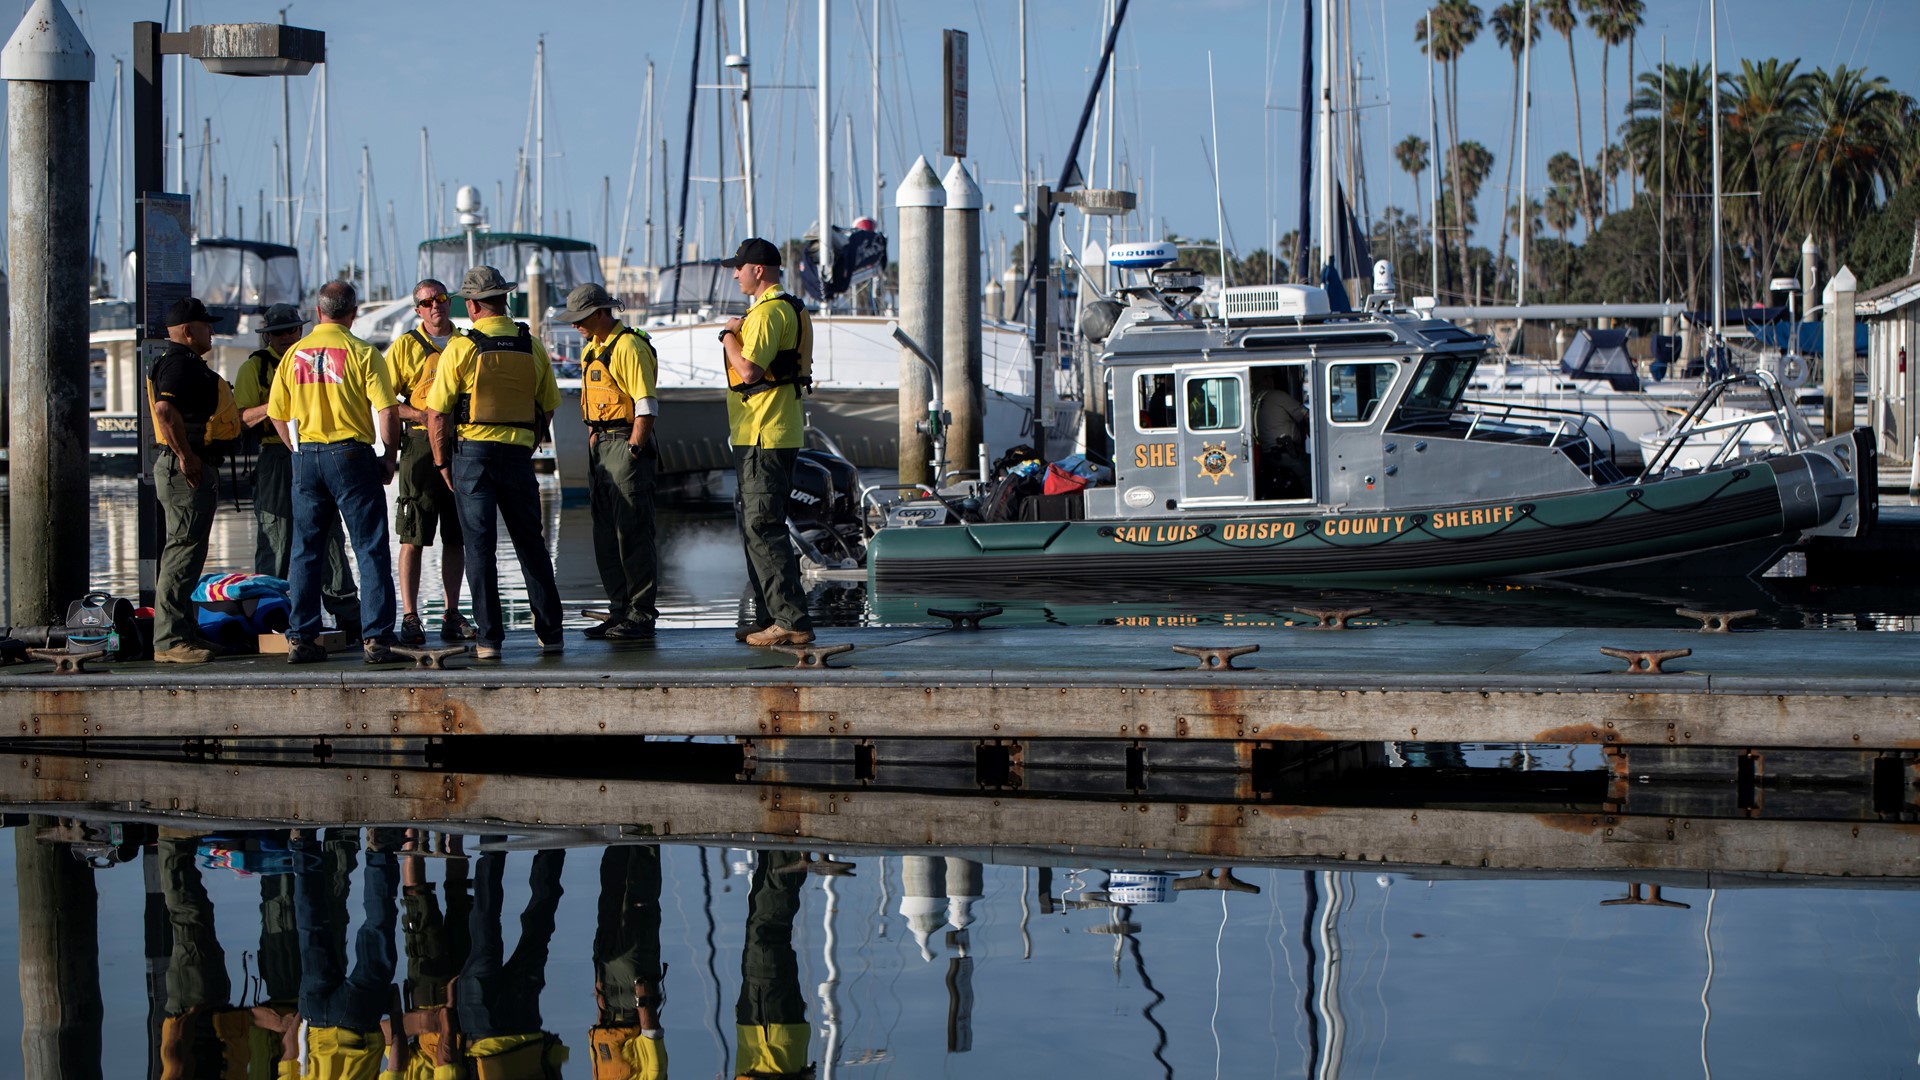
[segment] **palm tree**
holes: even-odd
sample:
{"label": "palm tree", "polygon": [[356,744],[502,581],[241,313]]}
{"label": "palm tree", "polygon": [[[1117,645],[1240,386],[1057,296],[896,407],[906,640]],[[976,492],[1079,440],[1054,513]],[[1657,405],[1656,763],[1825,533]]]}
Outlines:
{"label": "palm tree", "polygon": [[1676,196],[1696,196],[1711,189],[1711,74],[1705,65],[1668,65],[1639,75],[1640,87],[1628,106],[1633,119],[1628,120],[1624,144],[1665,205],[1678,216],[1685,241],[1682,245],[1687,267],[1684,291],[1689,307],[1698,308],[1699,213],[1703,200]]}
{"label": "palm tree", "polygon": [[[1476,39],[1482,25],[1482,10],[1470,0],[1440,0],[1430,12],[1434,41],[1427,42],[1428,18],[1424,17],[1416,24],[1415,39],[1422,44],[1424,53],[1430,46],[1434,58],[1442,62],[1446,69],[1445,82],[1451,173],[1460,172],[1458,110],[1458,61],[1465,48]],[[1463,287],[1469,272],[1468,252],[1463,239],[1459,249],[1460,281]],[[1457,185],[1453,196],[1455,221],[1464,221],[1467,211]]]}
{"label": "palm tree", "polygon": [[1532,280],[1538,264],[1532,264],[1530,243],[1531,239],[1540,235],[1543,219],[1543,208],[1540,201],[1523,195],[1506,208],[1515,225],[1515,232],[1520,241],[1520,250],[1529,254],[1530,270],[1528,277]]}
{"label": "palm tree", "polygon": [[[1585,161],[1584,140],[1577,69],[1572,39],[1573,33],[1579,26],[1579,17],[1573,9],[1572,0],[1543,0],[1541,6],[1550,27],[1563,35],[1567,44],[1575,109],[1577,161]],[[1581,189],[1580,206],[1590,206],[1591,200],[1584,175],[1579,178]],[[1581,0],[1581,5],[1584,9],[1592,0]]]}
{"label": "palm tree", "polygon": [[[1424,204],[1420,198],[1420,178],[1429,164],[1429,145],[1426,139],[1416,134],[1409,134],[1394,147],[1394,155],[1401,168],[1414,178],[1415,206]],[[1419,217],[1417,212],[1414,217],[1417,224]]]}
{"label": "palm tree", "polygon": [[1510,110],[1510,131],[1505,183],[1503,187],[1503,208],[1496,278],[1505,271],[1509,213],[1513,206],[1512,177],[1521,89],[1520,84],[1522,54],[1527,42],[1538,38],[1539,20],[1537,11],[1523,33],[1522,25],[1531,9],[1525,0],[1508,0],[1493,10],[1488,22],[1500,44],[1509,51],[1514,66],[1514,79]]}
{"label": "palm tree", "polygon": [[1787,147],[1801,162],[1804,180],[1798,193],[1800,217],[1821,239],[1830,266],[1836,261],[1842,237],[1877,204],[1877,183],[1891,187],[1897,179],[1906,134],[1898,128],[1905,112],[1903,96],[1893,90],[1884,77],[1868,77],[1864,71],[1842,65],[1831,72],[1816,70],[1809,78],[1805,130]]}
{"label": "palm tree", "polygon": [[1567,232],[1579,222],[1579,211],[1576,201],[1578,196],[1572,188],[1557,183],[1548,191],[1543,208],[1546,224],[1555,230],[1561,242],[1560,254],[1563,262],[1563,290],[1567,288],[1571,274],[1571,253],[1566,240]]}
{"label": "palm tree", "polygon": [[1772,276],[1780,233],[1794,210],[1786,193],[1800,181],[1802,175],[1785,147],[1804,123],[1811,77],[1796,71],[1798,61],[1770,59],[1756,63],[1743,59],[1740,72],[1721,76],[1725,94],[1723,122],[1723,183],[1732,190],[1758,194],[1729,201],[1728,209],[1745,247],[1754,253],[1754,265],[1747,281],[1757,298],[1759,281]]}
{"label": "palm tree", "polygon": [[[1588,12],[1588,26],[1603,42],[1602,62],[1603,143],[1600,162],[1600,173],[1610,188],[1617,173],[1610,160],[1610,122],[1608,74],[1611,48],[1629,41],[1643,22],[1644,0],[1582,0]],[[1602,215],[1611,211],[1611,203],[1604,189]]]}

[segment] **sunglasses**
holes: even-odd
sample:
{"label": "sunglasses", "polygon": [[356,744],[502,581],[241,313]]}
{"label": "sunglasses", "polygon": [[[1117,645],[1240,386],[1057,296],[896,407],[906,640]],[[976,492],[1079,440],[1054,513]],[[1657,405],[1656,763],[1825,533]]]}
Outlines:
{"label": "sunglasses", "polygon": [[424,306],[435,305],[449,302],[449,296],[443,292],[425,297],[416,298],[415,302],[416,306]]}

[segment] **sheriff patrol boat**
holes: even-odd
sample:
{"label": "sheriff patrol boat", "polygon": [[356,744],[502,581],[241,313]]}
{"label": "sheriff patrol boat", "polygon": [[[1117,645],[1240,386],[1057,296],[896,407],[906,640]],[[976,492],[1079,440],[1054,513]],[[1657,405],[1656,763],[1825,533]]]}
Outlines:
{"label": "sheriff patrol boat", "polygon": [[[864,561],[874,591],[985,580],[1119,584],[1181,581],[1386,582],[1571,576],[1630,569],[1633,576],[1757,574],[1809,536],[1859,536],[1876,518],[1871,432],[1757,450],[1735,430],[1719,428],[1707,400],[1671,436],[1688,454],[1654,454],[1654,470],[1629,477],[1606,452],[1612,441],[1601,420],[1580,412],[1477,401],[1467,396],[1475,369],[1489,355],[1490,339],[1393,302],[1391,267],[1381,263],[1362,311],[1338,311],[1319,287],[1276,285],[1224,289],[1211,310],[1201,311],[1199,275],[1166,265],[1174,254],[1155,245],[1116,246],[1113,263],[1148,267],[1146,284],[1121,289],[1097,311],[1113,480],[1070,494],[1029,498],[1018,521],[973,520],[972,503],[928,493],[879,507]],[[1783,422],[1793,404],[1771,374],[1760,371],[1721,382],[1707,394],[1760,393]],[[1721,452],[1702,452],[1702,439],[1724,438]]]}

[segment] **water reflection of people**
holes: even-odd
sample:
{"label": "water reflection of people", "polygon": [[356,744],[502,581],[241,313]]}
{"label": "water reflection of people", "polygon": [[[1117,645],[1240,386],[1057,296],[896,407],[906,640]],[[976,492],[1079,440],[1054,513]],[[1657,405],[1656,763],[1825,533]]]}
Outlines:
{"label": "water reflection of people", "polygon": [[167,837],[158,841],[156,853],[162,893],[173,940],[166,972],[166,994],[160,1044],[162,1079],[244,1075],[250,1021],[246,1011],[234,1007],[226,956],[216,934],[213,905],[195,861],[198,837]]}
{"label": "water reflection of people", "polygon": [[409,838],[401,853],[401,905],[403,938],[407,964],[403,986],[405,1007],[410,1011],[440,1008],[449,1005],[449,983],[465,963],[469,950],[469,920],[472,903],[470,884],[458,834],[445,834],[445,857],[444,908],[435,884],[426,877],[423,853],[430,845],[429,835],[422,833]]}
{"label": "water reflection of people", "polygon": [[661,892],[661,852],[656,845],[620,845],[607,848],[601,860],[599,905],[593,951],[598,1019],[590,1034],[593,1080],[663,1080],[667,1075],[667,1055],[661,1018],[663,967],[660,960]]}
{"label": "water reflection of people", "polygon": [[290,1016],[269,1008],[255,1008],[254,1019],[261,1027],[281,1032],[279,1077],[372,1078],[380,1074],[386,1049],[381,1020],[389,1007],[397,961],[396,916],[399,870],[395,853],[404,835],[398,829],[373,829],[370,833],[361,880],[362,918],[349,958],[347,905],[357,856],[353,845],[340,842],[339,830],[331,830],[325,846],[297,838],[289,845],[296,857],[292,892],[300,962],[298,1012]]}
{"label": "water reflection of people", "polygon": [[479,856],[474,875],[474,895],[469,924],[470,952],[451,990],[462,1055],[474,1063],[470,1075],[538,1078],[557,1074],[568,1050],[557,1036],[544,1031],[540,1005],[549,948],[562,889],[563,850],[549,849],[534,854],[529,879],[529,898],[521,916],[521,934],[512,955],[506,956],[501,929],[505,852],[490,849]]}
{"label": "water reflection of people", "polygon": [[814,1077],[815,1069],[808,1059],[811,1028],[805,1017],[805,1005],[792,938],[806,872],[802,854],[792,851],[762,852],[753,873],[742,959],[742,987],[736,1007],[736,1077],[760,1080],[794,1080]]}

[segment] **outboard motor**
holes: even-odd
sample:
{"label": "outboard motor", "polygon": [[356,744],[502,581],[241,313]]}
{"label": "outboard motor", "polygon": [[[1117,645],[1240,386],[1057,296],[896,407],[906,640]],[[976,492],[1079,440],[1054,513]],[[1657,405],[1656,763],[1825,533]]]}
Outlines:
{"label": "outboard motor", "polygon": [[818,569],[853,570],[864,565],[865,528],[857,508],[858,469],[839,455],[809,447],[798,451],[788,503],[788,531],[802,557]]}

